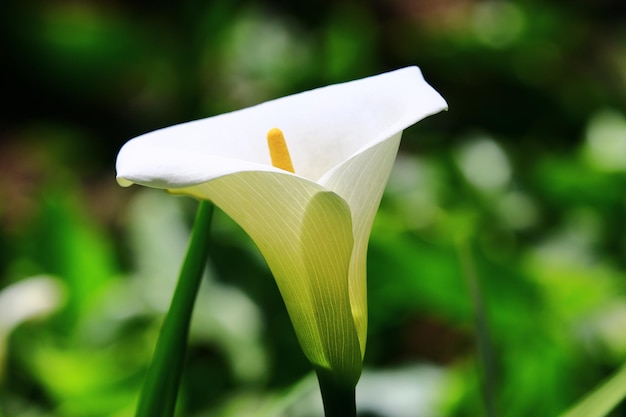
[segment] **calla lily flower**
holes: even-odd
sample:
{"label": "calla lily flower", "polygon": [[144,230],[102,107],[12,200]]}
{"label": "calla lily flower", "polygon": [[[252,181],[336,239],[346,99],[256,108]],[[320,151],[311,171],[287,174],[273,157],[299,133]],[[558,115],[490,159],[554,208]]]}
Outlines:
{"label": "calla lily flower", "polygon": [[[277,283],[303,351],[318,372],[324,372],[343,383],[354,386],[360,377],[367,333],[366,254],[370,230],[399,146],[402,131],[425,117],[446,109],[447,103],[424,79],[418,67],[409,67],[367,78],[321,88],[281,98],[242,110],[173,126],[142,135],[126,143],[117,157],[117,181],[124,186],[138,184],[211,201],[225,212],[246,231],[261,251]],[[265,135],[280,135],[274,128],[283,132],[293,167],[273,166]]]}

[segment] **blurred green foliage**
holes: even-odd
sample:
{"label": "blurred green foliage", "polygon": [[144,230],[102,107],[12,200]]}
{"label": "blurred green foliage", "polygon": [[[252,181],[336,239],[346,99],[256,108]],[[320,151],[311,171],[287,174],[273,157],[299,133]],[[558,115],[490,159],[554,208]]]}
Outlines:
{"label": "blurred green foliage", "polygon": [[[135,135],[167,125],[232,110],[297,91],[416,64],[448,101],[451,109],[408,130],[372,235],[369,270],[370,333],[362,389],[362,411],[385,416],[485,416],[480,380],[484,377],[476,352],[475,303],[470,294],[469,273],[459,257],[459,245],[467,245],[480,288],[492,346],[489,360],[494,370],[493,400],[499,416],[557,415],[626,361],[626,9],[620,0],[553,2],[534,0],[400,0],[276,2],[271,0],[136,2],[14,0],[0,5],[0,43],[3,53],[1,83],[6,107],[1,119],[0,166],[0,417],[130,417],[185,248],[195,202],[137,188],[121,189],[114,182],[114,158],[121,144]],[[235,224],[218,212],[213,233],[211,262],[197,305],[180,402],[180,416],[317,415],[306,399],[314,384],[304,376],[309,372],[272,278],[257,250]],[[390,387],[401,410],[386,401],[383,387]],[[365,407],[368,398],[382,405]]]}

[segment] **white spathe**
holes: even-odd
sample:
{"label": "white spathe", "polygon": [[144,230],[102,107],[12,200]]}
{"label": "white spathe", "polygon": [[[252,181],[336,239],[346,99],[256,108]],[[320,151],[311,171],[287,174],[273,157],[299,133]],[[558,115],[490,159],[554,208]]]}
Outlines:
{"label": "white spathe", "polygon": [[[402,131],[423,118],[448,108],[445,100],[426,82],[417,66],[407,68],[355,81],[329,86],[267,102],[250,108],[162,129],[137,137],[124,145],[117,158],[117,178],[121,185],[139,184],[212,201],[238,223],[253,239],[265,258],[276,280],[303,350],[316,368],[327,371],[348,383],[356,383],[360,374],[367,332],[366,277],[366,252],[371,226],[399,146]],[[284,132],[296,174],[272,167],[266,140],[267,131],[276,127]]]}

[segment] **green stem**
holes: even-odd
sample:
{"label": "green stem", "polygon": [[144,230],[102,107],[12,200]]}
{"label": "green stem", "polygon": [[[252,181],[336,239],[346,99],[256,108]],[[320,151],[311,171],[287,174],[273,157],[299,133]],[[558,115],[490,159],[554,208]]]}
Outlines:
{"label": "green stem", "polygon": [[324,408],[325,417],[356,417],[355,387],[351,385],[344,385],[339,383],[325,372],[320,370],[316,371],[320,387]]}
{"label": "green stem", "polygon": [[496,383],[493,348],[492,346],[485,305],[483,298],[479,279],[477,273],[470,245],[467,240],[457,241],[457,247],[462,269],[463,269],[473,303],[474,307],[475,323],[477,344],[478,358],[482,371],[482,385],[483,397],[487,417],[496,417],[497,415],[495,404],[496,390],[497,383]]}
{"label": "green stem", "polygon": [[141,395],[135,417],[171,417],[174,413],[184,362],[189,327],[194,304],[208,256],[209,241],[208,236],[214,206],[210,202],[202,201],[199,206],[186,255],[168,313],[162,326],[152,360]]}

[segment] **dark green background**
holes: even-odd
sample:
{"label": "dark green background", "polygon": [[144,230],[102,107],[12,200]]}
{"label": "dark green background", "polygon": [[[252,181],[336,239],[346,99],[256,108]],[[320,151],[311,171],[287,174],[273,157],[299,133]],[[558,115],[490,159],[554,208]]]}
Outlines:
{"label": "dark green background", "polygon": [[[626,7],[619,0],[537,1],[416,0],[263,2],[259,1],[4,1],[0,11],[2,110],[0,134],[0,416],[129,417],[172,289],[195,202],[145,190],[119,188],[114,179],[115,155],[123,143],[134,136],[167,125],[229,111],[302,90],[366,76],[409,65],[420,65],[428,81],[448,100],[450,111],[428,119],[405,131],[401,153],[372,233],[369,262],[370,328],[366,367],[375,370],[403,370],[420,363],[436,366],[444,378],[435,383],[440,394],[432,415],[476,416],[485,414],[480,385],[484,368],[476,356],[475,304],[484,310],[491,342],[492,399],[500,416],[554,416],[568,407],[626,360]],[[304,376],[310,368],[299,349],[273,280],[259,254],[241,230],[220,213],[216,217],[210,273],[197,309],[180,406],[183,416],[250,415]],[[54,307],[47,313],[8,320],[38,300],[32,292],[8,292],[19,283],[30,282]],[[482,302],[471,296],[469,279],[473,275],[481,285]]]}

